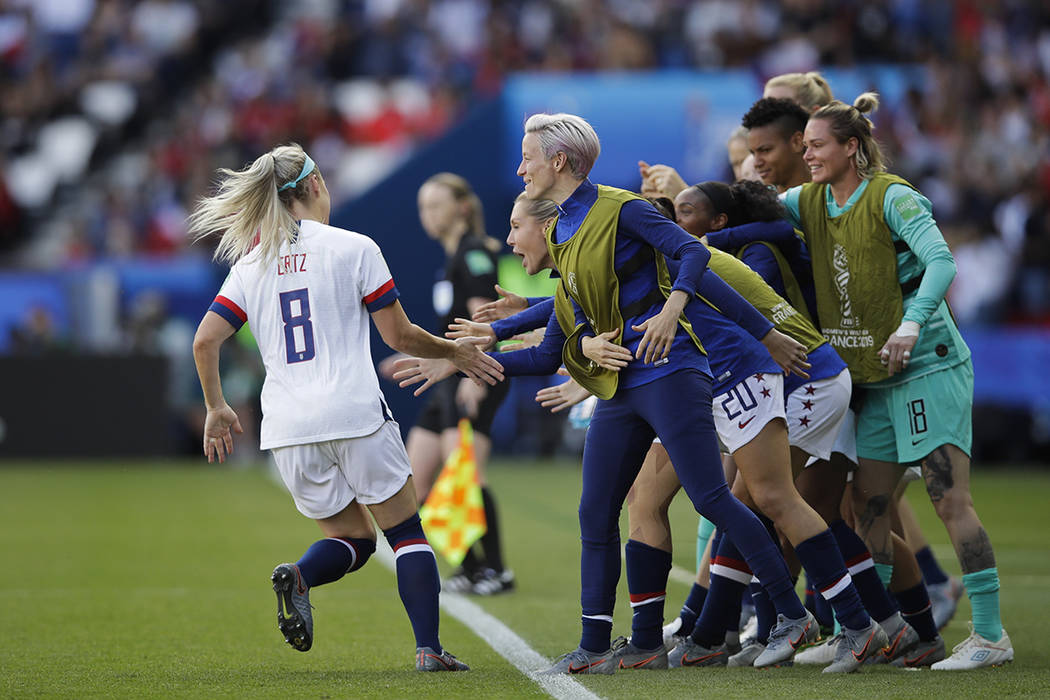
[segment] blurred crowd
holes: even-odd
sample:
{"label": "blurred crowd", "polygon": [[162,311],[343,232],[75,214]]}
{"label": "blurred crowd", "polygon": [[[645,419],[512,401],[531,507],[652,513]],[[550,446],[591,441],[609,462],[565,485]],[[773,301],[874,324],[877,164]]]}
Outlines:
{"label": "blurred crowd", "polygon": [[928,193],[957,257],[960,272],[951,297],[962,322],[1050,321],[1050,4],[1038,0],[436,0],[0,0],[0,248],[13,264],[47,269],[82,260],[147,253],[168,254],[187,248],[183,219],[196,196],[207,189],[215,166],[245,163],[278,141],[297,140],[315,156],[338,203],[380,179],[421,143],[440,135],[477,101],[498,94],[503,78],[512,71],[624,70],[747,67],[759,82],[772,74],[869,61],[921,64],[929,78],[904,101],[877,114],[877,133],[893,158],[893,168]]}

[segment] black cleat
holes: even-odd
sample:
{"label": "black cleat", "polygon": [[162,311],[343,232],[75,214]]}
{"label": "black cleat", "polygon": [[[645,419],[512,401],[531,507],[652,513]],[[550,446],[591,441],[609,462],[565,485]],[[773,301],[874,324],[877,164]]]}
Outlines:
{"label": "black cleat", "polygon": [[313,635],[313,624],[311,608],[309,600],[309,588],[304,582],[297,566],[289,563],[277,565],[271,577],[272,585],[277,597],[277,609],[278,627],[288,644],[299,651],[306,652],[312,647]]}

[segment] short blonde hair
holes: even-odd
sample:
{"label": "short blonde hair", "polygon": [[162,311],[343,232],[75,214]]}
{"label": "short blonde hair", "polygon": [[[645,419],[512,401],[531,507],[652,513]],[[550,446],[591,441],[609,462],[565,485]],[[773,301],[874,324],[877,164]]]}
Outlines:
{"label": "short blonde hair", "polygon": [[239,171],[222,168],[218,172],[222,179],[215,194],[201,198],[188,219],[188,231],[197,241],[214,233],[222,233],[214,255],[215,259],[232,265],[254,249],[265,260],[275,259],[282,244],[294,240],[299,225],[290,210],[295,200],[305,201],[309,196],[307,186],[309,177],[318,171],[316,166],[307,173],[302,172],[309,156],[296,142],[277,147],[256,159],[252,164]]}
{"label": "short blonde hair", "polygon": [[806,73],[787,73],[775,76],[766,81],[765,87],[767,90],[772,87],[783,87],[789,89],[793,92],[795,101],[806,110],[811,113],[817,109],[830,103],[834,97],[827,81],[819,72],[811,71]]}
{"label": "short blonde hair", "polygon": [[537,220],[542,221],[555,217],[559,215],[559,211],[557,203],[552,200],[546,199],[531,199],[526,196],[525,192],[521,192],[514,201],[514,204],[525,202],[525,211],[527,215]]}
{"label": "short blonde hair", "polygon": [[565,153],[572,176],[580,180],[585,179],[600,153],[600,144],[597,134],[589,123],[579,116],[563,113],[555,114],[533,114],[525,123],[525,134],[533,133],[538,136],[544,157],[549,160],[559,151]]}

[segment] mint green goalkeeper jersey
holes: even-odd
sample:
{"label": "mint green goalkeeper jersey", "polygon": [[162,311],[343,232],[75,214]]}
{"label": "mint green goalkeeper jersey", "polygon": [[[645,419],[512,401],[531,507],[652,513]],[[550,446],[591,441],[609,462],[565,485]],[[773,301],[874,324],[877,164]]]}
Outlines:
{"label": "mint green goalkeeper jersey", "polygon": [[[891,232],[893,241],[897,246],[897,266],[898,282],[903,286],[922,275],[919,286],[905,295],[903,301],[903,320],[914,321],[922,327],[907,370],[889,378],[866,385],[873,387],[895,386],[925,374],[953,366],[970,358],[970,352],[960,334],[944,299],[956,271],[954,259],[932,215],[932,205],[926,197],[906,185],[892,183],[886,190],[882,207],[883,219]],[[836,217],[850,210],[864,194],[869,184],[865,179],[841,208],[833,199],[830,186],[826,188],[826,209],[828,217]],[[800,202],[801,186],[789,189],[780,197],[794,225],[801,230]],[[885,338],[872,351],[877,352]]]}

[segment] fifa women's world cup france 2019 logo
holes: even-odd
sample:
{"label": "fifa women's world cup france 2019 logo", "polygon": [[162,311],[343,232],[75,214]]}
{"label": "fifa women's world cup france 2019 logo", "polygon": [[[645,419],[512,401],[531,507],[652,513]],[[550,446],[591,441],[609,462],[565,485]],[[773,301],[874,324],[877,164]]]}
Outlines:
{"label": "fifa women's world cup france 2019 logo", "polygon": [[849,294],[848,286],[850,278],[850,272],[848,264],[848,258],[845,248],[839,244],[835,244],[833,251],[834,283],[840,299],[841,326],[845,328],[853,327],[856,323],[852,313],[852,306]]}

